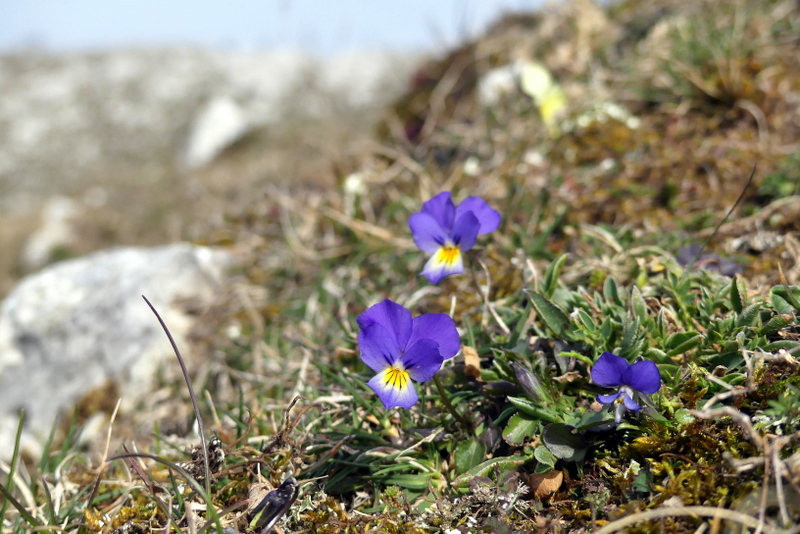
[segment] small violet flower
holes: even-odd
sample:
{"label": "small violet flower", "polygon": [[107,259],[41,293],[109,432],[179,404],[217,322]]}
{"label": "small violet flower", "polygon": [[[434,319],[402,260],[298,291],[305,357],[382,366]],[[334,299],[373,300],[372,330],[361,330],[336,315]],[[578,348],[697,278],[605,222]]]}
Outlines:
{"label": "small violet flower", "polygon": [[424,203],[421,211],[412,215],[409,220],[409,224],[415,244],[423,251],[432,254],[421,273],[433,284],[437,284],[446,276],[463,272],[463,254],[474,246],[477,236],[494,231],[499,227],[501,220],[500,214],[479,197],[472,196],[467,198],[457,206],[453,203],[450,192],[442,192]]}
{"label": "small violet flower", "polygon": [[597,401],[603,404],[614,404],[615,420],[618,425],[626,408],[635,412],[641,410],[641,406],[636,402],[635,398],[643,394],[653,394],[661,388],[661,376],[655,363],[647,360],[641,360],[631,365],[624,358],[605,351],[595,363],[591,370],[591,376],[594,383],[601,386],[618,388],[616,393],[605,395],[597,395]]}
{"label": "small violet flower", "polygon": [[418,401],[417,391],[411,381],[424,382],[432,378],[445,360],[455,356],[460,349],[460,339],[453,319],[445,313],[429,313],[413,318],[409,309],[387,299],[367,309],[356,319],[361,330],[358,336],[358,343],[363,361],[378,374],[367,383],[377,394],[387,409],[396,406],[408,409]]}

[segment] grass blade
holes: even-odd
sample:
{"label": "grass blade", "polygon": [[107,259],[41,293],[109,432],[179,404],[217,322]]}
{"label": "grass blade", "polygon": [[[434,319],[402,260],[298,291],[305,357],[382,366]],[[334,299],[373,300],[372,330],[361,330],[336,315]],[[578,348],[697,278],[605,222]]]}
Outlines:
{"label": "grass blade", "polygon": [[210,495],[210,471],[207,445],[204,427],[195,393],[191,383],[185,363],[174,339],[165,323],[154,307],[146,297],[142,297],[153,312],[164,330],[169,340],[181,368],[190,396],[192,404],[194,409],[203,452],[204,468],[205,493]]}
{"label": "grass blade", "polygon": [[[7,494],[4,490],[4,494],[9,495],[14,491],[14,473],[15,475],[19,458],[21,437],[24,421],[24,410],[20,410],[17,432],[15,438],[15,442],[13,454],[11,459],[8,477],[8,485]],[[7,507],[10,497],[9,499],[4,501],[1,509],[0,507],[0,518],[5,518],[6,516]]]}

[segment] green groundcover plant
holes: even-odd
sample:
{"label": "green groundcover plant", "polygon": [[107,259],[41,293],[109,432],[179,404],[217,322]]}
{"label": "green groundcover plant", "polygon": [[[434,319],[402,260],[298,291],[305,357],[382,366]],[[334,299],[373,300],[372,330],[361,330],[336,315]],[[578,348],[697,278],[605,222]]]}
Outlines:
{"label": "green groundcover plant", "polygon": [[[216,438],[193,450],[189,462],[150,454],[121,454],[108,459],[137,473],[142,485],[131,487],[95,478],[67,506],[34,511],[14,496],[13,479],[2,487],[5,508],[16,512],[3,526],[8,531],[62,524],[100,532],[144,531],[154,524],[172,531],[267,532],[281,524],[286,531],[332,532],[335,527],[350,532],[535,532],[557,527],[567,530],[589,524],[609,532],[635,524],[625,517],[638,517],[645,531],[655,519],[668,517],[675,532],[717,513],[731,524],[751,528],[765,488],[781,488],[775,514],[763,516],[762,528],[770,532],[797,519],[791,468],[796,449],[800,376],[793,354],[800,290],[786,285],[772,287],[766,298],[750,295],[740,277],[728,278],[709,268],[687,269],[654,247],[638,252],[652,261],[646,265],[634,254],[620,259],[629,269],[627,290],[611,276],[581,275],[577,283],[564,281],[570,258],[566,254],[549,261],[541,276],[502,299],[483,303],[484,318],[472,312],[428,312],[415,316],[409,308],[389,299],[364,307],[354,320],[346,316],[330,343],[350,339],[361,360],[318,360],[317,394],[289,405],[282,424],[269,429],[261,416],[249,415],[244,406],[214,406],[237,424],[228,444]],[[483,216],[489,218],[488,228],[499,229],[499,214],[479,198],[471,197],[460,217],[449,193],[433,197],[444,208],[425,230],[417,223],[410,226],[421,249],[436,256],[438,249],[459,246],[457,255],[473,250]],[[437,277],[470,277],[480,290],[479,274],[469,271],[477,259],[455,273],[452,262],[435,266]],[[414,256],[394,267],[412,277],[404,291],[414,291]],[[129,502],[111,515],[98,515],[95,509],[118,499]],[[53,481],[32,482],[25,494],[48,495]],[[71,457],[69,437],[61,453],[43,457],[57,465]],[[621,249],[613,235],[597,228],[605,246]],[[769,453],[783,474],[768,470],[760,459]],[[347,513],[341,502],[349,498],[358,514]],[[165,486],[156,466],[165,466],[169,483]],[[247,444],[258,435],[264,436],[255,448]],[[667,503],[681,503],[669,515]],[[341,400],[322,400],[344,392]],[[304,408],[289,416],[296,403]],[[200,501],[204,513],[191,508]]]}

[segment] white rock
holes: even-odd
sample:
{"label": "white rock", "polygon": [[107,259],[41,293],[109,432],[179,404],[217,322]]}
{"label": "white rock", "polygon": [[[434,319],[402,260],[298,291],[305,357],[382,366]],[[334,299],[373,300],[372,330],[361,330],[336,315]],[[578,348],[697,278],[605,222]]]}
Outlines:
{"label": "white rock", "polygon": [[234,100],[227,96],[218,96],[213,99],[202,109],[197,118],[190,134],[184,162],[189,168],[197,168],[205,166],[212,161],[226,148],[241,138],[251,129],[244,111]]}
{"label": "white rock", "polygon": [[231,256],[223,251],[181,243],[155,248],[116,248],[56,264],[22,280],[0,306],[0,457],[8,457],[12,450],[19,410],[25,409],[24,444],[36,453],[36,445],[49,431],[58,413],[69,408],[87,393],[111,380],[117,383],[123,396],[123,407],[135,405],[136,400],[145,395],[160,364],[175,357],[158,321],[141,297],[147,295],[168,325],[179,346],[184,346],[194,319],[182,309],[177,300],[190,298],[202,307],[214,301],[224,283],[226,269],[232,262]]}

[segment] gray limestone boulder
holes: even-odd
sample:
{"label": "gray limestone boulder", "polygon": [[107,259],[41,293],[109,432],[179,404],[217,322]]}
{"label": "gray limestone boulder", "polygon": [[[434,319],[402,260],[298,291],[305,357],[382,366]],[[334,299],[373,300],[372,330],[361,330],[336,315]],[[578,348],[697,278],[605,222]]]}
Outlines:
{"label": "gray limestone boulder", "polygon": [[22,280],[0,306],[0,457],[10,457],[20,409],[25,409],[24,445],[33,452],[50,430],[57,415],[92,390],[112,381],[117,383],[125,403],[135,403],[137,396],[145,395],[159,365],[174,356],[168,341],[157,320],[142,298],[146,295],[162,316],[180,346],[186,346],[186,336],[195,321],[180,303],[190,299],[194,307],[211,305],[224,289],[227,269],[233,261],[229,252],[180,243],[154,248],[115,248],[53,265]]}

